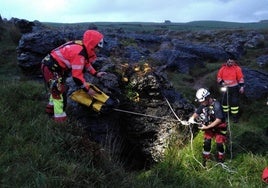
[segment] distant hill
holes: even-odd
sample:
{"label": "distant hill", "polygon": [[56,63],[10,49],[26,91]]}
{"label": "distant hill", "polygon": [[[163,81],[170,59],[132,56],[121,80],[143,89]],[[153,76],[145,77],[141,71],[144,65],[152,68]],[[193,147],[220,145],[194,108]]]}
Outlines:
{"label": "distant hill", "polygon": [[268,29],[268,20],[263,20],[259,22],[240,23],[238,22],[210,21],[195,21],[183,23],[174,23],[170,21],[166,21],[162,23],[150,22],[92,22],[70,23],[60,23],[44,22],[43,24],[55,27],[68,26],[80,26],[89,25],[98,27],[100,29],[109,29],[107,28],[119,29],[121,28],[127,30],[133,30],[137,31],[141,30],[145,31],[156,30],[168,30],[166,29],[173,30],[207,30],[214,29],[212,30],[219,29],[258,29],[256,30],[263,29]]}

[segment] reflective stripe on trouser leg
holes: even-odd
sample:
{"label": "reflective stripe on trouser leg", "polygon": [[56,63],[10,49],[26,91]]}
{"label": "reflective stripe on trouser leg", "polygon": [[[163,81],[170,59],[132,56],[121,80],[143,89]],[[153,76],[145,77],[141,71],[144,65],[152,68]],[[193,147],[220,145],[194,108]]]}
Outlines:
{"label": "reflective stripe on trouser leg", "polygon": [[229,111],[229,106],[227,105],[222,105],[223,111],[223,112],[228,113]]}
{"label": "reflective stripe on trouser leg", "polygon": [[239,110],[239,107],[237,106],[235,107],[231,107],[231,114],[235,114],[234,115],[238,114]]}
{"label": "reflective stripe on trouser leg", "polygon": [[210,159],[210,152],[203,151],[202,155],[203,153],[203,159],[207,160]]}
{"label": "reflective stripe on trouser leg", "polygon": [[63,109],[64,104],[63,102],[63,98],[62,94],[58,95],[60,96],[60,99],[57,99],[53,98],[54,110],[54,117],[66,117],[66,114]]}
{"label": "reflective stripe on trouser leg", "polygon": [[219,162],[224,162],[224,156],[225,154],[221,152],[218,152],[218,158]]}

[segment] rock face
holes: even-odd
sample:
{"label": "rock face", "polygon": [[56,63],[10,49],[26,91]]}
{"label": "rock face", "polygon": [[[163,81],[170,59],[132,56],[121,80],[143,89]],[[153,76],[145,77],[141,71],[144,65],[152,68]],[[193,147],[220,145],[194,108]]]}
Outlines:
{"label": "rock face", "polygon": [[[95,69],[109,72],[99,80],[87,74],[86,79],[97,86],[113,99],[119,99],[120,103],[117,107],[104,114],[100,114],[71,100],[68,96],[77,89],[71,77],[67,78],[67,84],[69,88],[67,94],[67,112],[73,123],[85,129],[93,140],[103,144],[107,150],[124,158],[125,163],[134,168],[141,168],[161,160],[171,138],[184,136],[186,130],[175,117],[172,110],[182,119],[187,119],[194,110],[194,106],[186,101],[180,93],[176,92],[168,80],[164,70],[168,69],[186,74],[195,66],[205,66],[205,61],[212,62],[225,60],[230,52],[239,59],[246,51],[246,47],[256,48],[264,44],[264,36],[252,31],[241,33],[237,31],[223,34],[218,31],[179,32],[149,33],[141,33],[127,32],[120,30],[104,30],[103,33],[107,42],[103,49],[97,54],[98,58],[94,65]],[[24,33],[17,48],[18,56],[18,64],[27,75],[40,75],[40,62],[49,51],[69,40],[81,39],[85,29],[97,29],[93,25],[88,28],[79,27],[75,28],[47,28],[36,23],[31,23],[32,31],[27,27],[29,32]],[[267,96],[268,90],[268,77],[267,73],[251,70],[243,67],[246,85],[246,97],[253,99]]]}
{"label": "rock face", "polygon": [[[186,101],[181,95],[174,90],[166,78],[166,73],[154,71],[146,64],[144,65],[123,67],[127,70],[122,74],[117,74],[109,73],[100,79],[93,78],[87,74],[87,79],[92,83],[96,85],[112,98],[121,100],[119,106],[115,109],[103,114],[98,114],[87,108],[74,102],[68,97],[68,106],[67,113],[74,118],[77,125],[85,128],[88,132],[92,139],[106,146],[110,149],[114,148],[114,152],[124,157],[125,163],[132,168],[143,168],[161,160],[171,138],[181,136],[185,133],[181,127],[180,123],[173,114],[172,109],[181,118],[186,119],[194,110],[194,106]],[[67,81],[69,87],[68,96],[76,89],[72,79],[70,77]],[[116,66],[111,63],[108,67],[106,62],[106,69],[101,69],[104,71],[112,70],[116,70]],[[122,80],[128,80],[126,83]]]}

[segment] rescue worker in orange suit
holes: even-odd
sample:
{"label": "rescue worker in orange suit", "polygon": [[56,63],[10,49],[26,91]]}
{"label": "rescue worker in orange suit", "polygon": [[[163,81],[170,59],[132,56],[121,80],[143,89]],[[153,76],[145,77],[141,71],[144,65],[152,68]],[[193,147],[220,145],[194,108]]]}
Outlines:
{"label": "rescue worker in orange suit", "polygon": [[107,72],[98,72],[93,68],[92,64],[97,58],[95,51],[98,48],[102,48],[104,43],[103,39],[103,35],[99,32],[94,30],[86,30],[83,35],[82,43],[78,44],[73,41],[68,42],[53,50],[45,57],[42,61],[41,67],[43,75],[48,87],[50,88],[50,93],[49,102],[46,107],[46,112],[53,115],[54,120],[57,122],[62,122],[66,121],[67,117],[66,113],[64,109],[64,101],[65,83],[66,73],[71,72],[72,77],[75,83],[79,86],[91,96],[95,95],[95,91],[91,88],[89,83],[85,80],[83,72],[87,71],[91,74],[97,77],[103,76]]}
{"label": "rescue worker in orange suit", "polygon": [[191,124],[196,124],[196,121],[200,123],[198,127],[200,130],[204,131],[203,157],[204,161],[203,162],[204,167],[206,165],[206,161],[210,159],[211,157],[210,153],[211,149],[211,142],[214,137],[216,144],[217,154],[217,158],[218,162],[223,163],[224,159],[225,152],[224,145],[227,140],[226,132],[227,134],[227,123],[225,122],[225,118],[222,107],[219,101],[211,97],[210,92],[204,88],[200,88],[196,93],[196,99],[200,104],[200,105],[189,119],[188,122]]}
{"label": "rescue worker in orange suit", "polygon": [[239,94],[243,94],[244,92],[244,76],[241,68],[237,64],[234,57],[229,58],[226,63],[222,65],[217,74],[217,81],[220,86],[226,89],[226,92],[224,89],[223,93],[222,104],[224,112],[226,115],[230,113],[231,117],[233,118],[233,122],[236,123],[238,122],[239,108]]}

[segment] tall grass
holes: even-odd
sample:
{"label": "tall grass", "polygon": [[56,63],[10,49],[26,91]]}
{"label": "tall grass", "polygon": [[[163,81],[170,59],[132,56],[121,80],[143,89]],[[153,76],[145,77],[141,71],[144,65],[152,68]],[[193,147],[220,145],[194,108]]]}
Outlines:
{"label": "tall grass", "polygon": [[[249,151],[245,151],[236,155],[236,157],[232,159],[227,159],[223,166],[215,161],[208,161],[206,168],[201,165],[202,160],[201,156],[203,137],[201,131],[196,137],[182,148],[179,146],[172,146],[167,152],[164,161],[156,165],[150,170],[142,172],[137,176],[138,180],[137,187],[214,187],[264,187],[266,183],[262,183],[261,176],[262,171],[268,163],[267,155],[253,154]],[[212,150],[215,154],[215,145]]]}
{"label": "tall grass", "polygon": [[[92,142],[83,134],[81,130],[71,123],[56,124],[46,116],[44,112],[45,102],[44,104],[43,85],[35,81],[13,81],[9,82],[5,81],[1,81],[0,102],[0,136],[1,140],[0,149],[0,178],[1,187],[79,187],[94,186],[119,185],[124,185],[124,181],[119,180],[123,178],[124,170],[111,161],[105,161],[100,152],[101,147],[97,144]],[[114,179],[114,177],[119,177],[119,179]],[[102,159],[102,162],[97,161]]]}

